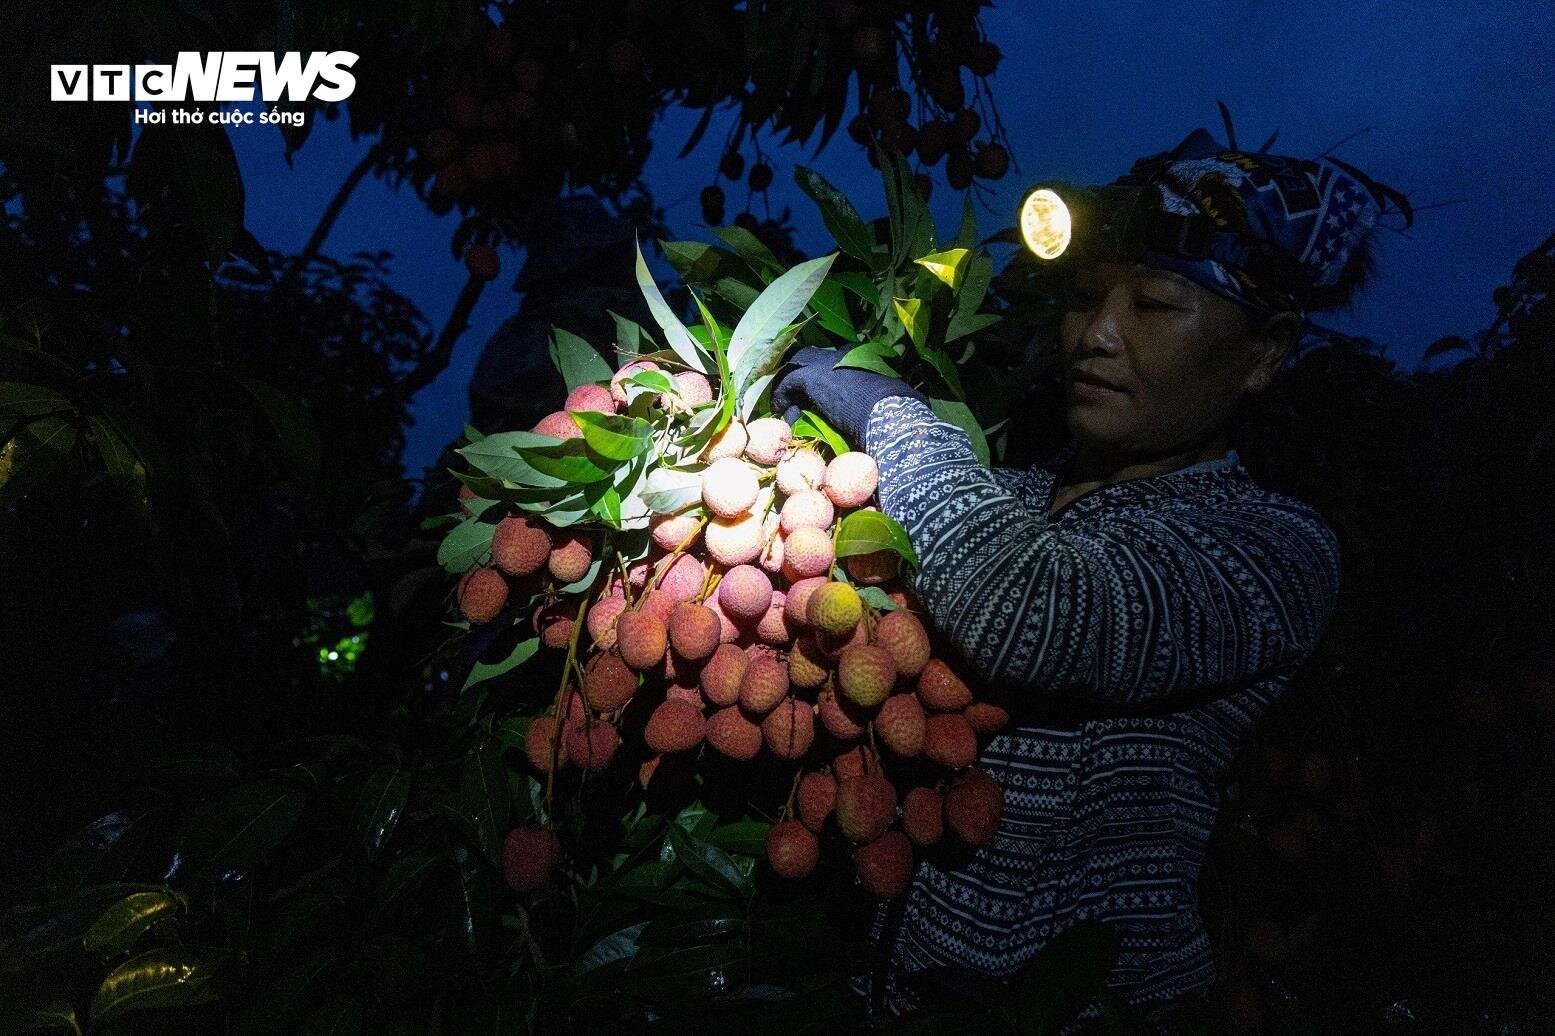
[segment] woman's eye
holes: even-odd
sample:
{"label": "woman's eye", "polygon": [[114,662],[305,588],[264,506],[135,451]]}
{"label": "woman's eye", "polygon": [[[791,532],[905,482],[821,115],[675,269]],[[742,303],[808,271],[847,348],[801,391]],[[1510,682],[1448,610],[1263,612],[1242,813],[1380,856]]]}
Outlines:
{"label": "woman's eye", "polygon": [[1141,309],[1157,311],[1170,310],[1177,308],[1176,306],[1168,302],[1146,296],[1136,296],[1136,305]]}

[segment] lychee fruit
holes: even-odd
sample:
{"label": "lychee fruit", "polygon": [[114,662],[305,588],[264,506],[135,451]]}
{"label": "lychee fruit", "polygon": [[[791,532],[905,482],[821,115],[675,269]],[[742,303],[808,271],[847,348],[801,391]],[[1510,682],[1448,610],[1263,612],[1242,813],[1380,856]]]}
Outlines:
{"label": "lychee fruit", "polygon": [[862,616],[863,606],[858,594],[850,585],[840,582],[828,582],[812,591],[806,606],[806,613],[809,624],[822,632],[836,636],[850,635],[858,625]]}
{"label": "lychee fruit", "polygon": [[968,721],[960,714],[949,713],[931,715],[926,719],[923,755],[934,762],[951,769],[958,769],[972,764],[976,760],[977,748],[976,737]]}
{"label": "lychee fruit", "polygon": [[766,855],[775,873],[784,878],[792,880],[802,879],[810,874],[818,863],[820,849],[817,837],[796,820],[786,820],[774,825],[769,829],[766,839]]}
{"label": "lychee fruit", "polygon": [[789,653],[789,671],[790,679],[794,686],[806,689],[810,689],[822,686],[826,681],[830,672],[830,662],[812,636],[798,637]]}
{"label": "lychee fruit", "polygon": [[899,675],[905,677],[918,677],[929,662],[931,646],[927,632],[922,623],[917,617],[906,611],[891,611],[881,616],[875,625],[874,644],[886,650],[893,658]]}
{"label": "lychee fruit", "polygon": [[585,666],[583,686],[588,705],[597,712],[604,713],[612,712],[626,704],[635,692],[638,684],[637,674],[632,671],[616,651],[604,651],[593,656]]}
{"label": "lychee fruit", "polygon": [[655,589],[647,592],[639,601],[637,608],[642,611],[654,615],[667,626],[671,615],[675,607],[679,602],[673,596],[661,589]]}
{"label": "lychee fruit", "polygon": [[780,527],[786,538],[799,528],[816,528],[824,531],[830,527],[835,517],[835,509],[831,501],[821,492],[810,490],[790,495],[782,506],[780,514]]}
{"label": "lychee fruit", "polygon": [[831,762],[832,770],[839,782],[857,776],[874,771],[878,766],[878,756],[869,745],[858,745],[849,747],[836,755]]}
{"label": "lychee fruit", "polygon": [[812,772],[804,775],[799,782],[796,795],[796,811],[800,821],[811,831],[819,835],[835,804],[838,784],[836,778],[825,772]]}
{"label": "lychee fruit", "polygon": [[706,721],[701,711],[695,706],[683,700],[667,699],[652,712],[644,732],[644,740],[650,749],[659,753],[669,753],[688,750],[701,743],[706,733]]}
{"label": "lychee fruit", "polygon": [[701,497],[711,514],[721,518],[732,518],[747,513],[754,504],[759,490],[757,477],[749,465],[736,458],[723,458],[713,463],[701,473]]}
{"label": "lychee fruit", "polygon": [[655,614],[642,610],[634,610],[623,613],[617,621],[617,646],[623,660],[630,667],[639,671],[647,669],[658,663],[664,657],[667,647],[667,625]]}
{"label": "lychee fruit", "polygon": [[741,705],[751,713],[763,715],[772,710],[787,695],[789,688],[788,666],[784,661],[767,655],[751,653],[742,679],[739,700]]}
{"label": "lychee fruit", "polygon": [[972,693],[965,683],[950,670],[949,666],[939,659],[930,659],[918,677],[917,692],[924,706],[930,710],[942,712],[958,712],[972,702]]}
{"label": "lychee fruit", "polygon": [[945,826],[958,838],[970,846],[981,847],[992,843],[997,832],[1002,813],[1003,791],[997,782],[983,771],[974,769],[968,771],[944,793],[944,812]]}
{"label": "lychee fruit", "polygon": [[761,725],[763,739],[770,750],[780,758],[791,760],[800,758],[809,750],[814,738],[814,719],[812,710],[809,704],[790,697],[783,701],[765,717]]}
{"label": "lychee fruit", "polygon": [[720,644],[701,670],[700,677],[701,688],[708,701],[717,706],[731,706],[739,700],[740,686],[749,659],[745,650],[733,644]]}
{"label": "lychee fruit", "polygon": [[829,581],[824,575],[793,581],[787,592],[785,603],[785,613],[791,623],[800,626],[809,626],[808,605],[810,596],[814,591]]}
{"label": "lychee fruit", "polygon": [[600,773],[608,767],[621,743],[619,735],[614,726],[604,721],[597,721],[573,727],[566,732],[568,761],[592,773]]}
{"label": "lychee fruit", "polygon": [[840,780],[834,807],[839,828],[844,836],[855,843],[867,843],[879,838],[890,826],[895,817],[897,798],[895,789],[885,777],[875,773],[867,773]]}
{"label": "lychee fruit", "polygon": [[709,607],[689,602],[683,602],[677,605],[671,616],[668,628],[669,642],[679,656],[687,661],[696,662],[709,658],[720,644],[722,631],[718,615]]}
{"label": "lychee fruit", "polygon": [[688,514],[659,516],[650,521],[651,536],[656,546],[667,552],[675,550],[684,543],[686,549],[691,549],[700,533],[698,517]]}
{"label": "lychee fruit", "polygon": [[587,610],[585,621],[586,627],[592,640],[600,649],[607,650],[616,645],[617,637],[615,626],[617,620],[625,609],[626,602],[623,596],[606,596],[599,599]]}
{"label": "lychee fruit", "polygon": [[500,258],[495,248],[488,244],[478,243],[470,246],[465,253],[464,262],[471,277],[479,281],[489,281],[496,278],[500,270]]}
{"label": "lychee fruit", "polygon": [[917,787],[910,790],[904,798],[902,812],[902,828],[914,845],[921,847],[933,846],[942,838],[944,829],[943,810],[943,796],[936,790],[926,787]]}
{"label": "lychee fruit", "polygon": [[612,377],[609,390],[613,400],[619,405],[624,406],[628,403],[626,382],[636,373],[650,371],[660,371],[659,366],[651,361],[641,360],[630,362],[624,366]]}
{"label": "lychee fruit", "polygon": [[725,611],[717,595],[715,593],[706,600],[706,606],[715,613],[719,620],[720,635],[719,643],[732,643],[740,639],[741,633],[740,625]]}
{"label": "lychee fruit", "polygon": [[674,374],[675,391],[673,395],[669,393],[661,393],[658,399],[660,407],[668,410],[678,408],[684,410],[690,410],[712,401],[712,389],[707,377],[696,371],[683,371]]}
{"label": "lychee fruit", "polygon": [[863,736],[869,713],[827,688],[818,695],[818,711],[823,727],[835,738],[841,741],[851,741]]}
{"label": "lychee fruit", "polygon": [[823,479],[824,492],[833,505],[843,508],[856,508],[862,506],[873,496],[878,484],[878,467],[874,459],[867,454],[859,451],[852,451],[838,455],[828,465]]}
{"label": "lychee fruit", "polygon": [[881,742],[896,755],[910,758],[918,755],[923,747],[926,734],[926,719],[921,706],[913,694],[896,694],[887,699],[874,720],[875,731]]}
{"label": "lychee fruit", "polygon": [[762,549],[756,560],[760,567],[770,574],[784,573],[785,542],[780,533],[779,516],[773,513],[767,515],[763,521],[762,532]]}
{"label": "lychee fruit", "polygon": [[827,575],[831,570],[835,557],[831,537],[823,530],[812,527],[802,527],[788,534],[784,542],[784,572],[793,581]]}
{"label": "lychee fruit", "polygon": [[[551,773],[552,749],[553,740],[556,736],[557,719],[550,716],[542,716],[534,719],[527,730],[525,738],[525,751],[533,767],[541,773]],[[556,765],[558,769],[567,765],[568,759],[566,747],[566,739],[562,738],[556,745],[557,752]]]}
{"label": "lychee fruit", "polygon": [[501,612],[508,600],[509,590],[508,583],[496,568],[482,567],[471,570],[462,577],[457,586],[456,595],[460,612],[466,620],[473,624],[481,624],[491,621]]}
{"label": "lychee fruit", "polygon": [[663,569],[656,581],[656,589],[678,602],[691,602],[700,594],[707,571],[701,560],[690,554],[682,553],[667,563],[661,562]]}
{"label": "lychee fruit", "polygon": [[911,879],[913,863],[911,845],[906,835],[899,831],[888,831],[879,838],[859,848],[855,856],[856,869],[861,883],[866,890],[877,897],[888,898],[898,896],[906,890]]}
{"label": "lychee fruit", "polygon": [[863,618],[847,633],[838,635],[819,630],[814,631],[815,640],[824,655],[835,662],[839,659],[842,651],[851,646],[868,644],[867,625]]}
{"label": "lychee fruit", "polygon": [[595,384],[583,384],[575,387],[568,393],[563,409],[568,412],[597,412],[607,414],[616,413],[616,403],[607,387]]}
{"label": "lychee fruit", "polygon": [[777,647],[787,647],[794,637],[785,615],[785,594],[781,591],[774,591],[767,610],[758,622],[755,630],[757,638],[762,642]]}
{"label": "lychee fruit", "polygon": [[538,607],[535,618],[537,630],[544,646],[553,649],[566,648],[570,642],[575,618],[575,609],[570,602],[559,599]]}
{"label": "lychee fruit", "polygon": [[849,574],[855,582],[865,585],[878,585],[893,579],[899,573],[900,559],[895,552],[886,550],[848,556],[844,563]]}
{"label": "lychee fruit", "polygon": [[672,676],[667,676],[669,681],[665,689],[666,698],[686,701],[701,709],[704,699],[699,686],[680,683]]}
{"label": "lychee fruit", "polygon": [[817,491],[822,484],[826,468],[826,461],[814,449],[800,449],[779,461],[776,470],[776,485],[785,496],[793,496],[808,491]]}
{"label": "lychee fruit", "polygon": [[725,458],[739,458],[743,453],[749,440],[744,424],[734,419],[712,438],[703,452],[703,457],[710,462]]}
{"label": "lychee fruit", "polygon": [[774,417],[766,417],[750,422],[746,427],[748,439],[744,454],[756,463],[769,466],[779,463],[787,449],[791,438],[791,429],[785,420]]}
{"label": "lychee fruit", "polygon": [[707,721],[706,739],[712,748],[729,758],[742,762],[752,760],[759,751],[763,740],[762,729],[737,706],[718,708]]}
{"label": "lychee fruit", "polygon": [[547,415],[538,422],[532,430],[536,434],[563,440],[582,438],[582,430],[567,411],[558,411]]}
{"label": "lychee fruit", "polygon": [[551,575],[561,584],[569,584],[581,579],[586,575],[593,560],[592,549],[587,539],[576,535],[570,535],[561,541],[550,553],[547,564]]}
{"label": "lychee fruit", "polygon": [[530,575],[545,565],[552,547],[550,535],[538,522],[527,517],[509,516],[500,521],[493,532],[492,549],[493,564],[508,575],[519,577]]}
{"label": "lychee fruit", "polygon": [[461,483],[460,487],[458,491],[457,498],[460,502],[460,509],[463,514],[468,515],[474,515],[465,502],[479,497],[476,493],[470,486]]}
{"label": "lychee fruit", "polygon": [[533,825],[526,825],[510,830],[504,840],[502,859],[504,882],[515,892],[530,892],[543,887],[560,861],[561,851],[559,840],[553,831]]}
{"label": "lychee fruit", "polygon": [[838,684],[843,695],[855,704],[865,708],[872,708],[884,702],[895,684],[897,675],[894,660],[884,649],[866,644],[854,644],[843,649],[838,658]]}
{"label": "lychee fruit", "polygon": [[990,736],[1004,729],[1010,722],[1009,713],[1003,708],[990,703],[974,701],[965,708],[962,713],[975,733],[980,736]]}
{"label": "lychee fruit", "polygon": [[773,588],[770,578],[759,568],[747,564],[733,567],[722,577],[718,587],[718,600],[724,612],[737,622],[747,625],[759,621],[767,612],[773,599]]}
{"label": "lychee fruit", "polygon": [[748,513],[732,518],[713,518],[706,527],[703,534],[707,554],[716,563],[729,567],[750,563],[759,557],[763,544],[761,519],[755,514]]}

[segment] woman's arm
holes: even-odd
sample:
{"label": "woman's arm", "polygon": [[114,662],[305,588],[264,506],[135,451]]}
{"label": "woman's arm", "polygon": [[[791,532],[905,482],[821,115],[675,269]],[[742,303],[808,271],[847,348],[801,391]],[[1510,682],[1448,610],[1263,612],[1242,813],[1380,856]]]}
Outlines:
{"label": "woman's arm", "polygon": [[1308,508],[1275,498],[1199,508],[1190,502],[1166,509],[1119,512],[1095,529],[1073,530],[1050,527],[1045,515],[1021,504],[976,459],[966,435],[917,402],[893,397],[873,408],[866,445],[881,467],[881,510],[905,525],[920,558],[916,589],[938,628],[953,640],[982,681],[995,688],[1117,703],[1136,703],[1246,680],[1301,661],[1316,646],[1338,590],[1337,548],[1327,527]]}

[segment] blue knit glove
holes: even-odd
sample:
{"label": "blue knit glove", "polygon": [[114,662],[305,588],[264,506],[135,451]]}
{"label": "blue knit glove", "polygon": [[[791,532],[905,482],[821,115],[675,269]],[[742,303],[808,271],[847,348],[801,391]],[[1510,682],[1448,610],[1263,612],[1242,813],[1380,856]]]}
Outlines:
{"label": "blue knit glove", "polygon": [[810,347],[801,350],[792,357],[774,385],[771,398],[774,412],[784,414],[791,425],[797,419],[801,409],[809,409],[820,415],[851,443],[861,448],[872,409],[881,400],[892,397],[908,397],[927,402],[924,396],[900,380],[857,368],[833,368],[841,353]]}

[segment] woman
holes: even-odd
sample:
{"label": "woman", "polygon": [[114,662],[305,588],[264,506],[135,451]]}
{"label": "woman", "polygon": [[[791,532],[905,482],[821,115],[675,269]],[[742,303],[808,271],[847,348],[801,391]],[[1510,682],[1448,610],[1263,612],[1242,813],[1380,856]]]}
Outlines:
{"label": "woman", "polygon": [[952,865],[921,864],[903,901],[881,912],[873,934],[889,957],[891,976],[874,991],[894,1014],[915,1003],[906,975],[938,967],[1010,975],[1067,926],[1090,918],[1114,927],[1121,943],[1109,985],[1134,1005],[1173,999],[1208,988],[1214,970],[1195,888],[1216,810],[1216,784],[1239,745],[1317,644],[1336,600],[1340,556],[1331,530],[1311,508],[1258,487],[1228,447],[1227,424],[1243,397],[1266,387],[1301,334],[1304,312],[1345,303],[1361,278],[1384,191],[1347,166],[1225,150],[1200,130],[1172,152],[1140,161],[1123,183],[1159,187],[1163,211],[1209,223],[1209,246],[1178,250],[1153,244],[1131,261],[1083,261],[1060,327],[1072,444],[1050,463],[1022,471],[981,467],[964,432],[936,418],[923,397],[901,382],[856,369],[832,369],[833,354],[806,349],[774,390],[777,408],[814,408],[879,461],[881,509],[907,527],[920,558],[915,590],[938,630],[957,646],[967,667],[1013,712],[1014,729],[990,742],[979,763],[1004,787],[1005,813],[995,843]]}

